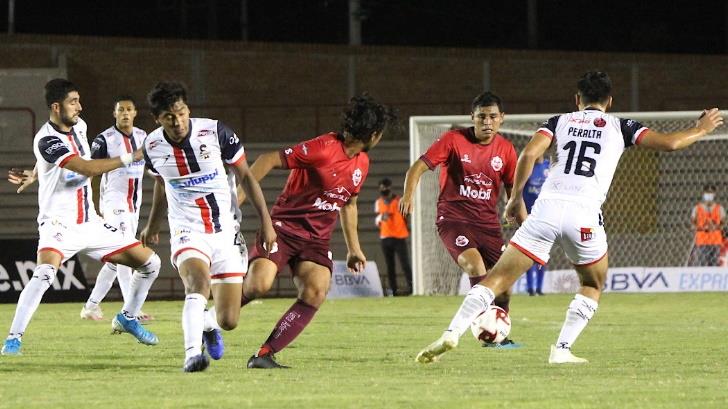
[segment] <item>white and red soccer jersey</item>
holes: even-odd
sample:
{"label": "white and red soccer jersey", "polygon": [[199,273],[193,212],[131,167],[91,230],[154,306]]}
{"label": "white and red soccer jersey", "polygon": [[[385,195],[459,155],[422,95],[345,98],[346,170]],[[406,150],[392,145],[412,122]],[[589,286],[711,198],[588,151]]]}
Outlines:
{"label": "white and red soccer jersey", "polygon": [[477,142],[473,133],[475,129],[471,128],[447,131],[440,136],[420,158],[431,170],[441,165],[440,182],[440,193],[437,205],[437,220],[449,220],[465,222],[491,228],[500,228],[497,205],[501,184],[512,186],[514,178],[517,156],[512,143],[497,133],[490,144],[484,145]]}
{"label": "white and red soccer jersey", "polygon": [[342,137],[334,133],[328,133],[280,151],[281,161],[291,172],[283,191],[274,204],[271,214],[274,224],[279,228],[296,236],[320,240],[329,240],[342,206],[348,203],[351,197],[359,194],[368,173],[370,159],[365,152],[361,152],[352,157],[347,156]]}
{"label": "white and red soccer jersey", "polygon": [[198,118],[191,118],[190,123],[190,133],[182,142],[178,143],[169,140],[161,127],[149,134],[144,143],[146,165],[152,173],[159,176],[164,180],[168,205],[168,219],[171,231],[183,230],[201,233],[215,233],[234,229],[236,222],[231,211],[231,189],[225,169],[224,164],[234,164],[245,159],[243,145],[233,130],[217,120]]}
{"label": "white and red soccer jersey", "polygon": [[80,117],[77,124],[73,126],[69,132],[61,132],[56,125],[50,122],[45,123],[34,137],[33,148],[36,159],[39,185],[39,208],[38,223],[53,219],[71,224],[79,224],[98,219],[93,204],[90,178],[63,168],[73,156],[79,156],[87,160],[92,159],[87,139],[87,125]]}
{"label": "white and red soccer jersey", "polygon": [[555,139],[557,160],[553,165],[543,186],[539,198],[565,199],[570,200],[576,197],[589,201],[600,206],[605,200],[617,166],[624,150],[639,143],[642,136],[646,134],[648,128],[633,120],[618,118],[596,109],[590,109],[555,116],[546,121],[537,132]]}
{"label": "white and red soccer jersey", "polygon": [[[144,172],[144,161],[138,161],[102,175],[100,187],[100,201],[102,212],[105,216],[116,210],[122,208],[137,217],[142,199],[142,180]],[[133,128],[131,135],[126,135],[114,125],[104,131],[95,138],[91,146],[91,158],[96,159],[118,157],[126,153],[132,153],[140,147],[147,135],[145,131],[137,128]]]}

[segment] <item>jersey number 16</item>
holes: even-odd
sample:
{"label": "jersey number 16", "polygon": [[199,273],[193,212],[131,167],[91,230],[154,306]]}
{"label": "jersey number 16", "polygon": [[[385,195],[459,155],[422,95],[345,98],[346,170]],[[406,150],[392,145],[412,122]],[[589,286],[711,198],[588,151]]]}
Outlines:
{"label": "jersey number 16", "polygon": [[[589,148],[593,149],[593,154],[599,154],[601,151],[601,146],[595,142],[582,141],[578,154],[576,165],[574,169],[574,174],[576,175],[588,177],[593,177],[595,173],[596,159],[586,156],[587,150]],[[572,140],[564,145],[562,149],[568,151],[568,155],[564,171],[566,175],[570,173],[574,161],[574,157],[577,149],[577,142]]]}

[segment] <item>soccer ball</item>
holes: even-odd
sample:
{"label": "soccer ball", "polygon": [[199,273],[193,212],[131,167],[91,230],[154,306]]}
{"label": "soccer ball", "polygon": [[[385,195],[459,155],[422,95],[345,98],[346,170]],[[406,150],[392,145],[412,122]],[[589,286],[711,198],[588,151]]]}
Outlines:
{"label": "soccer ball", "polygon": [[511,321],[507,312],[501,308],[493,305],[485,312],[480,314],[471,324],[471,330],[475,338],[481,342],[496,343],[502,342],[509,335],[511,328]]}

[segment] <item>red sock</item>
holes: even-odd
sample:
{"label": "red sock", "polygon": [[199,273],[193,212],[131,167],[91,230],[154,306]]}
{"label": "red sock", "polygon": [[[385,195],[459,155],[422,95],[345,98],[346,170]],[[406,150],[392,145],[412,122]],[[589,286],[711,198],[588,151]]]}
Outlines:
{"label": "red sock", "polygon": [[258,356],[264,355],[268,353],[272,353],[279,352],[293,341],[305,328],[311,321],[318,309],[305,303],[299,299],[291,307],[281,318],[278,322],[266,341],[258,352]]}
{"label": "red sock", "polygon": [[483,276],[472,277],[474,276],[469,276],[470,286],[472,287],[477,284],[479,284],[481,280],[485,278],[485,275],[481,275]]}

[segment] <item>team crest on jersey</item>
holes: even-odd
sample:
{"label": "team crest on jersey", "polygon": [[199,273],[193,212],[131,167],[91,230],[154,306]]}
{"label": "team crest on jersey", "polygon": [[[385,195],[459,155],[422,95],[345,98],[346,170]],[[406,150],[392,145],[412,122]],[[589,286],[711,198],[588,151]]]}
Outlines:
{"label": "team crest on jersey", "polygon": [[595,118],[593,122],[596,127],[603,127],[606,125],[606,121],[604,118],[600,117],[596,118]]}
{"label": "team crest on jersey", "polygon": [[502,170],[503,165],[503,159],[498,156],[494,156],[491,160],[491,166],[495,172]]}
{"label": "team crest on jersey", "polygon": [[113,212],[114,215],[118,215],[125,212],[125,210],[123,209],[114,209]]}
{"label": "team crest on jersey", "polygon": [[455,242],[456,246],[461,247],[463,247],[469,244],[469,242],[468,238],[462,235],[459,235],[455,240]]}
{"label": "team crest on jersey", "polygon": [[362,178],[362,171],[359,169],[361,168],[356,168],[353,173],[352,175],[352,179],[354,186],[358,186],[361,182]]}
{"label": "team crest on jersey", "polygon": [[200,155],[203,160],[205,160],[209,159],[210,155],[207,145],[203,144],[201,144],[199,148],[200,150]]}
{"label": "team crest on jersey", "polygon": [[592,228],[588,228],[582,227],[581,229],[580,227],[581,239],[582,242],[592,240],[593,238],[593,230]]}
{"label": "team crest on jersey", "polygon": [[190,241],[190,237],[188,236],[181,236],[180,238],[179,236],[178,243],[180,244],[184,244],[189,242]]}
{"label": "team crest on jersey", "polygon": [[57,241],[61,242],[63,241],[63,237],[62,233],[58,232],[53,236]]}
{"label": "team crest on jersey", "polygon": [[461,157],[461,162],[466,163],[470,163],[472,162],[468,154],[463,154],[462,159]]}

